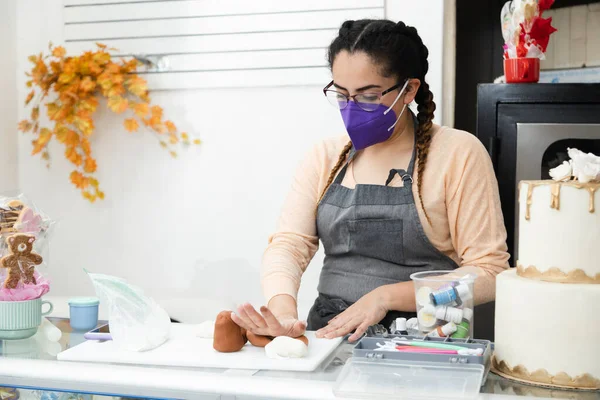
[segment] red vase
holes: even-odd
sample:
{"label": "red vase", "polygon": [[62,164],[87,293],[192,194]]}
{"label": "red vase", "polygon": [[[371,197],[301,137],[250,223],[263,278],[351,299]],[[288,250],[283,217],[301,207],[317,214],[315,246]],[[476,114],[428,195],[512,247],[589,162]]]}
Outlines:
{"label": "red vase", "polygon": [[539,81],[540,71],[540,58],[511,58],[509,59],[504,59],[504,68],[506,80],[507,83],[535,83]]}

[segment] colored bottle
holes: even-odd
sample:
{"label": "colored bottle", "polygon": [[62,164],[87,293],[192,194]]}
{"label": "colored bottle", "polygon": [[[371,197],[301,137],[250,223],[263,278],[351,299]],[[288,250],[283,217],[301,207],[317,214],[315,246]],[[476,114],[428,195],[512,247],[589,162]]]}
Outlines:
{"label": "colored bottle", "polygon": [[442,305],[447,305],[451,303],[455,303],[460,306],[463,302],[468,300],[472,297],[468,285],[462,283],[454,287],[446,287],[430,294],[430,299],[433,304],[437,306]]}
{"label": "colored bottle", "polygon": [[395,323],[395,330],[398,334],[403,335],[408,335],[407,328],[407,319],[405,318],[396,318]]}
{"label": "colored bottle", "polygon": [[441,307],[437,312],[436,316],[440,319],[449,322],[453,322],[457,324],[461,323],[463,315],[463,310],[458,308],[450,307]]}
{"label": "colored bottle", "polygon": [[463,310],[458,308],[453,307],[443,306],[436,307],[429,305],[423,308],[425,312],[436,317],[436,319],[448,322],[453,322],[457,324],[461,323],[463,316]]}
{"label": "colored bottle", "polygon": [[457,331],[457,326],[453,322],[449,322],[449,323],[443,326],[439,326],[428,334],[427,336],[432,337],[438,337],[442,338],[451,335]]}
{"label": "colored bottle", "polygon": [[455,302],[457,296],[455,288],[448,288],[439,290],[430,294],[430,299],[432,304],[437,306],[438,305],[442,305],[451,303]]}
{"label": "colored bottle", "polygon": [[469,308],[465,308],[463,311],[463,316],[462,321],[457,327],[456,332],[451,335],[451,338],[465,338],[469,337],[470,325],[471,320],[473,315],[473,310]]}
{"label": "colored bottle", "polygon": [[435,314],[431,314],[428,309],[434,306],[430,306],[422,308],[418,313],[418,321],[421,328],[429,329],[435,326],[436,322]]}

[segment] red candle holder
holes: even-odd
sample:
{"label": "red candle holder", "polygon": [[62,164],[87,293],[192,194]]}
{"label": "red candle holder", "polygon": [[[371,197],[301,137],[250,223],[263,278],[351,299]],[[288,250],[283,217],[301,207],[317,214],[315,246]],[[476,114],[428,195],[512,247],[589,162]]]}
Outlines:
{"label": "red candle holder", "polygon": [[508,59],[504,59],[504,68],[506,80],[507,83],[536,83],[539,81],[540,73],[540,58],[510,58]]}

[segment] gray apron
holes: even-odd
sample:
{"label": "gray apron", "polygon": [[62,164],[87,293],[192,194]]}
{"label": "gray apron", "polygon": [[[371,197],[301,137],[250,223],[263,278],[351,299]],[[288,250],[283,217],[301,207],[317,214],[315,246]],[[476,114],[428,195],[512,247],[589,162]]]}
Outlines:
{"label": "gray apron", "polygon": [[[411,273],[434,270],[452,270],[459,267],[455,262],[432,245],[426,236],[419,218],[412,189],[416,150],[416,145],[407,170],[391,170],[385,185],[357,184],[354,190],[341,185],[355,152],[353,148],[346,163],[326,193],[317,210],[317,229],[325,251],[325,257],[318,287],[319,295],[311,309],[307,321],[309,330],[317,330],[327,325],[328,321],[343,311],[366,294],[383,285],[409,281]],[[379,323],[388,328],[397,317],[414,317],[415,313],[392,311]],[[388,186],[397,173],[405,185],[401,187]]]}

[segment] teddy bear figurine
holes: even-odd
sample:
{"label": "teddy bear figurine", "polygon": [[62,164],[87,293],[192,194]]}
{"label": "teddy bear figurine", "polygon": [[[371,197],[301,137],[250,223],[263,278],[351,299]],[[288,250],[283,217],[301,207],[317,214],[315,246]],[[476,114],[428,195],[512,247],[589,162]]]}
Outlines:
{"label": "teddy bear figurine", "polygon": [[25,284],[37,284],[34,274],[35,272],[35,265],[40,265],[44,259],[41,256],[33,251],[33,244],[36,238],[32,235],[18,234],[7,237],[7,242],[9,249],[9,254],[0,259],[0,266],[4,268],[8,269],[8,274],[3,287],[10,289],[15,289],[21,281]]}

